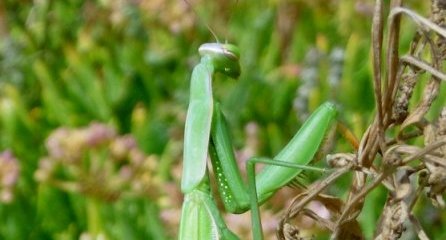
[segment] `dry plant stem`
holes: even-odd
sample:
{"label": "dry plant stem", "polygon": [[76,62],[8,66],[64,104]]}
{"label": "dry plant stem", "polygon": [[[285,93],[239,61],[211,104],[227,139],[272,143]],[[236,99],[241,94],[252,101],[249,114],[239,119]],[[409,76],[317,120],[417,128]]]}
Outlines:
{"label": "dry plant stem", "polygon": [[[283,236],[284,231],[284,227],[289,219],[293,218],[300,212],[302,208],[306,205],[316,196],[324,190],[324,189],[341,176],[351,170],[351,164],[345,167],[337,170],[331,174],[321,182],[319,183],[306,193],[300,194],[296,196],[287,210],[285,215],[281,220],[276,231],[278,239],[285,239],[284,234]],[[307,194],[307,196],[300,200],[299,200],[303,194]]]}
{"label": "dry plant stem", "polygon": [[357,137],[345,126],[346,125],[338,121],[337,126],[338,131],[341,133],[341,134],[349,143],[353,148],[357,150],[359,147],[359,141]]}
{"label": "dry plant stem", "polygon": [[[382,105],[384,110],[383,115],[380,120],[379,124],[386,128],[389,121],[389,116],[392,109],[390,103],[394,103],[392,98],[396,95],[396,91],[398,84],[397,76],[399,63],[398,54],[399,33],[400,29],[400,18],[399,16],[390,21],[388,42],[387,61],[387,65],[389,65],[386,81],[384,92],[385,98],[381,100],[380,104]],[[402,2],[401,0],[394,0],[390,3],[392,8],[399,7],[401,6]],[[385,142],[383,138],[380,139],[381,145]],[[381,152],[385,152],[385,148],[381,147]],[[382,129],[382,134],[380,131],[380,134],[384,135],[384,129]],[[380,21],[383,21],[382,16]]]}
{"label": "dry plant stem", "polygon": [[361,141],[360,147],[358,151],[358,161],[359,165],[361,165],[367,167],[371,165],[369,155],[372,150],[373,147],[377,141],[377,131],[376,129],[377,119],[376,116],[373,122],[366,131]]}
{"label": "dry plant stem", "polygon": [[327,219],[325,219],[321,217],[313,211],[305,208],[305,209],[302,210],[302,212],[304,215],[309,217],[316,221],[316,222],[320,224],[324,227],[328,229],[333,232],[335,230],[334,226],[335,227],[333,222]]}
{"label": "dry plant stem", "polygon": [[299,196],[296,197],[291,204],[290,207],[293,210],[289,209],[287,212],[289,213],[286,216],[287,219],[295,217],[298,212],[306,205],[316,196],[337,179],[346,173],[351,170],[351,166],[349,166],[339,169],[323,180],[319,183],[312,189],[308,192],[306,197],[299,201],[299,202],[295,207],[294,205],[299,197]]}
{"label": "dry plant stem", "polygon": [[[446,140],[442,140],[428,146],[425,148],[404,159],[397,165],[390,165],[386,166],[386,168],[370,185],[365,188],[363,188],[361,192],[354,196],[352,200],[348,202],[345,209],[341,215],[337,222],[337,226],[339,226],[345,222],[346,217],[350,211],[350,209],[354,206],[360,201],[372,190],[376,187],[381,184],[381,183],[387,176],[391,175],[398,166],[404,165],[416,159],[418,159],[429,153],[446,144]],[[400,147],[400,145],[395,145],[386,152],[388,153]],[[387,154],[384,155],[387,156]]]}
{"label": "dry plant stem", "polygon": [[445,163],[444,158],[431,155],[427,155],[425,156],[426,160],[427,161],[437,164],[440,166],[441,166],[446,168],[446,161]]}
{"label": "dry plant stem", "polygon": [[446,143],[446,139],[444,139],[431,144],[423,149],[412,155],[402,161],[403,166],[411,161],[418,159],[429,153],[434,151],[439,148],[445,145]]}
{"label": "dry plant stem", "polygon": [[428,72],[434,76],[435,77],[443,81],[446,81],[446,74],[438,70],[422,60],[416,58],[410,55],[406,55],[400,58],[401,62],[411,65],[424,70]]}
{"label": "dry plant stem", "polygon": [[298,212],[316,196],[320,193],[328,186],[344,174],[351,170],[351,166],[347,166],[345,167],[337,170],[330,175],[311,189],[308,193],[303,193],[308,195],[305,197],[296,204],[297,200],[299,199],[300,195],[295,198],[291,204],[289,208],[285,217],[287,219],[289,219],[295,217]]}
{"label": "dry plant stem", "polygon": [[423,57],[422,56],[423,51],[426,45],[426,40],[424,39],[422,39],[422,32],[425,36],[425,32],[421,30],[417,30],[413,40],[412,41],[411,46],[409,52],[410,54],[419,58]]}
{"label": "dry plant stem", "polygon": [[[412,96],[413,87],[415,86],[415,83],[409,84],[406,80],[403,83],[407,89],[405,93],[400,93],[405,95],[397,99],[397,103],[395,103],[395,98],[397,95],[398,89],[400,85],[401,80],[405,80],[403,75],[405,71],[406,65],[400,67],[395,81],[388,83],[389,87],[388,86],[389,91],[387,92],[385,101],[384,102],[384,108],[386,109],[392,106],[395,107],[395,104],[402,105],[406,101]],[[411,55],[418,55],[413,53],[422,48],[417,48],[421,35],[418,31],[412,41],[410,52]],[[417,77],[413,75],[416,75],[420,72],[411,68],[411,77]],[[406,103],[403,108],[406,109],[408,104]],[[401,65],[401,60],[400,63]]]}
{"label": "dry plant stem", "polygon": [[[432,77],[426,87],[425,87],[422,100],[415,109],[404,121],[402,125],[401,129],[403,129],[410,125],[416,124],[422,122],[425,114],[438,94],[439,90],[440,80],[433,74]],[[424,34],[424,40],[428,43],[430,47],[432,59],[432,65],[434,69],[439,69],[441,56],[436,46],[438,45],[429,36],[426,31],[422,31]],[[422,63],[424,60],[414,61],[417,63]]]}
{"label": "dry plant stem", "polygon": [[[407,117],[408,100],[411,98],[416,81],[411,79],[415,78],[419,75],[420,71],[412,68],[409,69],[410,73],[406,73],[406,76],[403,75],[405,72],[407,65],[402,66],[400,65],[396,80],[389,83],[389,90],[386,96],[384,104],[387,109],[387,106],[392,106],[399,109],[393,111],[393,114],[399,114],[391,117],[396,117],[396,121],[400,124],[401,118]],[[421,51],[418,51],[422,48],[416,48],[419,46],[419,42],[421,35],[419,32],[417,32],[411,44],[410,53],[412,55],[419,55]],[[397,95],[399,87],[403,89],[395,104],[395,99]],[[399,84],[403,81],[402,85]],[[404,79],[408,77],[410,79]],[[403,110],[405,112],[399,112]]]}
{"label": "dry plant stem", "polygon": [[[388,60],[390,67],[388,75],[388,83],[389,89],[386,89],[386,99],[392,99],[396,92],[396,81],[398,61],[398,54],[397,50],[399,26],[399,15],[402,13],[409,15],[418,25],[427,26],[440,34],[445,34],[446,32],[428,20],[421,17],[409,10],[399,7],[401,5],[401,1],[393,1],[393,6],[398,6],[392,9],[389,19],[390,24],[389,49]],[[384,129],[388,127],[391,119],[389,109],[392,109],[386,105],[383,111],[387,112],[382,117],[378,114],[370,128],[366,131],[365,138],[361,142],[361,146],[358,155],[359,163],[366,167],[371,165],[379,149],[380,149],[382,153],[385,147],[382,143],[383,133]],[[378,0],[375,12],[378,16],[374,18],[374,25],[373,29],[374,35],[374,42],[378,47],[374,48],[375,57],[374,58],[375,64],[378,60],[376,56],[380,55],[379,51],[380,47],[380,39],[375,40],[379,33],[381,21],[379,19],[381,1]],[[380,102],[380,80],[375,75],[375,82],[378,86],[375,87],[376,96],[378,101],[377,107],[381,109],[382,105],[390,102],[384,103]],[[354,183],[355,189],[361,189],[365,180],[365,176],[358,172]],[[376,74],[380,75],[380,69],[376,65],[374,68]],[[352,194],[355,195],[354,188],[351,193],[348,200],[352,200]],[[353,197],[357,203],[361,198]],[[431,73],[432,67],[425,69]],[[436,75],[438,72],[433,71]],[[420,61],[414,61],[417,63]]]}
{"label": "dry plant stem", "polygon": [[386,145],[393,145],[397,143],[399,141],[405,142],[406,141],[417,137],[422,136],[423,132],[418,129],[417,130],[410,132],[406,133],[402,132],[398,137],[398,139],[392,139],[386,142]]}
{"label": "dry plant stem", "polygon": [[382,181],[394,171],[389,171],[384,173],[382,173],[378,176],[374,182],[365,188],[353,197],[351,201],[349,201],[346,205],[346,207],[339,218],[336,224],[336,228],[337,228],[345,222],[346,222],[346,218],[349,213],[351,208],[360,202],[364,197],[366,195],[372,190],[379,185],[380,185],[381,181]]}
{"label": "dry plant stem", "polygon": [[[388,191],[392,192],[396,190],[394,179],[383,179],[381,183],[388,189]],[[373,171],[371,174],[367,174],[371,176],[372,176],[373,179],[377,179],[380,175],[377,171]]]}
{"label": "dry plant stem", "polygon": [[[396,17],[393,21],[390,22],[390,30],[388,43],[389,49],[387,53],[387,63],[390,65],[388,73],[387,86],[386,91],[387,95],[385,100],[383,103],[384,109],[388,109],[393,101],[390,101],[390,97],[392,96],[395,91],[397,84],[396,85],[397,80],[396,75],[397,77],[398,61],[398,45],[399,39],[400,21],[400,17]],[[401,1],[392,1],[392,7],[401,7]]]}
{"label": "dry plant stem", "polygon": [[[441,140],[439,141],[438,141],[428,145],[429,146],[424,149],[420,149],[419,147],[406,145],[400,146],[395,150],[399,153],[406,154],[410,154],[414,155],[422,151],[426,151],[426,152],[423,156],[425,162],[431,162],[439,165],[440,166],[446,167],[446,163],[442,157],[443,156],[437,156],[433,155],[436,154],[435,150],[442,147],[442,146],[446,145],[446,140]],[[411,159],[408,159],[408,162],[404,162],[402,164],[406,164],[410,161],[417,159],[415,158]],[[420,170],[422,169],[417,169]]]}
{"label": "dry plant stem", "polygon": [[[378,124],[378,132],[380,140],[384,140],[384,135],[382,121],[383,117],[382,100],[382,94],[381,71],[381,63],[383,31],[383,11],[382,0],[377,0],[375,4],[375,8],[374,12],[372,32],[373,44],[373,54],[374,86],[374,90],[377,110]],[[381,141],[381,148],[383,151],[385,141]]]}
{"label": "dry plant stem", "polygon": [[[425,63],[423,60],[417,59],[411,56],[402,57],[402,61],[423,70],[431,73],[432,77],[424,91],[423,98],[414,111],[408,116],[407,116],[402,125],[401,129],[405,129],[407,126],[424,122],[423,118],[425,114],[438,94],[439,90],[440,80],[438,80],[444,78],[444,74],[436,70],[440,64],[437,56],[439,55],[435,49],[433,42],[426,36],[426,40],[430,43],[433,61],[433,67]],[[415,84],[414,82],[410,89],[409,98]],[[408,101],[406,99],[405,107],[407,110]],[[400,131],[399,134],[400,135],[403,131]]]}
{"label": "dry plant stem", "polygon": [[[365,147],[365,151],[360,154],[358,154],[358,159],[362,159],[359,163],[363,165],[365,167],[370,167],[372,164],[377,154],[379,149],[379,145],[378,141],[379,141],[377,126],[377,119],[375,116],[375,120],[373,123],[370,127],[371,128],[370,133],[367,137],[368,138],[367,146]],[[388,126],[384,125],[385,129],[386,128]]]}
{"label": "dry plant stem", "polygon": [[404,145],[400,144],[398,145],[394,145],[393,149],[396,153],[401,154],[411,155],[411,156],[416,154],[420,152],[423,149],[421,148],[416,146],[408,145]]}
{"label": "dry plant stem", "polygon": [[417,201],[419,198],[419,197],[424,190],[425,185],[420,185],[417,189],[415,196],[409,203],[408,206],[408,212],[410,213],[415,205]]}
{"label": "dry plant stem", "polygon": [[414,227],[418,237],[419,237],[420,240],[429,240],[429,238],[423,229],[421,225],[417,219],[411,214],[409,214],[409,219]]}
{"label": "dry plant stem", "polygon": [[[426,28],[422,28],[421,31],[424,35],[426,40],[428,40],[430,44],[434,60],[433,62],[435,67],[438,67],[438,55],[435,51],[436,48],[432,46],[434,45],[428,36],[426,32],[430,29],[437,31],[437,33],[441,35],[446,33],[446,31],[437,25],[411,11],[411,10],[399,7],[395,7],[397,8],[392,9],[391,13],[389,17],[391,32],[393,28],[394,30],[394,26],[399,26],[399,18],[402,13],[409,15],[415,23],[416,23],[420,26],[425,26]],[[393,103],[393,96],[395,96],[396,91],[395,84],[395,78],[389,80],[389,87],[393,93],[392,95],[387,94],[386,100],[384,104],[389,104]],[[393,57],[397,57],[397,53],[392,49],[397,49],[397,46],[389,45],[389,54],[395,53]],[[411,50],[414,50],[416,46],[412,45]],[[436,86],[431,86],[430,89],[436,89]],[[430,83],[433,85],[438,85],[438,83]],[[390,67],[392,69],[393,64],[391,64]]]}
{"label": "dry plant stem", "polygon": [[[425,128],[430,125],[424,116],[430,108],[439,91],[441,81],[446,81],[446,75],[442,70],[442,62],[446,56],[446,29],[441,27],[445,21],[445,15],[446,1],[440,2],[433,0],[433,17],[429,20],[408,9],[402,8],[402,0],[391,0],[392,8],[388,18],[388,50],[386,56],[387,71],[384,75],[382,60],[383,40],[383,0],[376,0],[372,30],[373,50],[374,92],[376,104],[376,113],[375,117],[361,139],[355,161],[344,170],[355,170],[354,180],[346,202],[343,206],[334,226],[330,220],[322,220],[314,212],[303,208],[338,177],[345,173],[335,172],[317,185],[312,190],[300,195],[294,199],[288,210],[288,214],[281,220],[281,225],[288,224],[287,220],[300,214],[311,217],[332,231],[332,239],[340,236],[343,227],[355,220],[362,209],[364,200],[368,193],[381,184],[388,188],[390,199],[395,199],[405,206],[405,215],[394,221],[396,229],[389,229],[396,234],[401,234],[404,219],[410,219],[420,239],[428,239],[419,222],[411,213],[414,205],[422,194],[426,186],[431,187],[430,168],[446,166],[443,155],[437,150],[446,144],[446,138],[438,138],[428,142],[424,148],[413,146],[405,145],[408,140],[425,135]],[[401,15],[405,14],[414,22],[418,29],[410,45],[409,54],[400,58],[398,53]],[[414,109],[408,110],[413,91],[422,74],[430,74],[430,78],[423,91],[423,97]],[[420,182],[416,192],[410,189],[410,176],[415,174],[420,176],[425,172],[425,180]],[[431,191],[439,197],[443,188],[441,181],[442,175],[438,175],[436,189]],[[390,129],[396,130],[396,137],[392,139],[385,139],[385,133]],[[375,160],[379,154],[383,156],[381,166],[377,167]],[[415,126],[416,131],[408,130],[404,131],[408,125]],[[413,160],[420,160],[415,167],[409,166]],[[382,232],[383,240],[390,236],[389,233]],[[406,182],[400,184],[402,176]],[[431,56],[429,60],[423,60],[427,56]],[[442,3],[444,6],[434,6]],[[369,176],[371,181],[367,183]],[[401,189],[402,185],[406,192]],[[334,178],[329,178],[339,174]]]}
{"label": "dry plant stem", "polygon": [[426,31],[431,30],[432,30],[443,37],[446,37],[446,29],[444,29],[437,25],[433,23],[429,20],[421,16],[409,9],[408,9],[401,7],[396,7],[391,10],[389,16],[389,21],[391,22],[397,15],[404,14],[408,15],[421,29]]}
{"label": "dry plant stem", "polygon": [[[375,145],[376,141],[376,137],[375,124],[368,128],[365,133],[360,143],[360,148],[359,146],[357,157],[358,155],[358,164],[367,168],[370,164],[365,165],[364,163],[369,163],[369,154],[371,146]],[[366,175],[362,172],[355,171],[354,176],[353,183],[348,195],[347,202],[351,201],[358,192],[364,187],[366,179]],[[374,124],[377,119],[375,117]],[[362,208],[361,205],[357,207]],[[358,213],[360,210],[358,208]],[[374,142],[371,144],[369,143]]]}
{"label": "dry plant stem", "polygon": [[[385,89],[385,93],[388,94],[393,92],[392,86],[396,83],[396,76],[398,65],[398,46],[399,42],[400,20],[400,16],[396,16],[390,20],[388,44],[387,61],[387,65],[389,65],[386,82],[387,89]],[[397,0],[391,2],[391,8],[393,9],[397,8],[401,6],[401,0]],[[385,109],[388,109],[387,102],[379,103],[384,105]]]}

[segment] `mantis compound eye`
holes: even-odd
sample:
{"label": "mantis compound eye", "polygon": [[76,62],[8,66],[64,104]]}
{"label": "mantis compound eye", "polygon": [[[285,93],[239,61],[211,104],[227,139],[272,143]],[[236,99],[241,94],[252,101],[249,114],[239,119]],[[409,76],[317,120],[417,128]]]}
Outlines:
{"label": "mantis compound eye", "polygon": [[208,56],[213,63],[216,71],[224,74],[232,78],[237,78],[240,74],[240,66],[239,62],[240,54],[238,48],[234,45],[230,44],[210,43],[205,43],[199,47],[199,52],[202,57]]}

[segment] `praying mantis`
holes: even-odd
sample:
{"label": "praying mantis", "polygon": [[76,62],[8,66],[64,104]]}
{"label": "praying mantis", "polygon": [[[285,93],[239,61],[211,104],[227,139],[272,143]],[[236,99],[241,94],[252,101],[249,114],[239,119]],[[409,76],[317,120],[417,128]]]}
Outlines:
{"label": "praying mantis", "polygon": [[[272,159],[254,157],[248,160],[246,167],[247,172],[248,184],[244,182],[238,169],[226,120],[219,103],[214,101],[212,91],[212,79],[214,74],[221,73],[231,78],[237,79],[241,73],[239,61],[240,55],[239,50],[234,44],[206,43],[199,47],[201,58],[200,63],[194,67],[190,87],[190,97],[185,126],[183,161],[183,168],[181,186],[184,197],[179,234],[179,240],[239,239],[226,225],[211,193],[207,162],[207,155],[210,157],[220,196],[226,211],[233,213],[241,213],[251,210],[251,217],[253,228],[253,239],[263,239],[259,209],[259,205],[265,202],[278,190],[292,181],[301,171],[306,169],[323,171],[325,170],[307,166],[313,158],[325,136],[335,119],[337,110],[333,104],[328,102],[323,104],[313,113],[287,145]],[[259,174],[255,175],[255,166],[258,162],[266,165]]]}

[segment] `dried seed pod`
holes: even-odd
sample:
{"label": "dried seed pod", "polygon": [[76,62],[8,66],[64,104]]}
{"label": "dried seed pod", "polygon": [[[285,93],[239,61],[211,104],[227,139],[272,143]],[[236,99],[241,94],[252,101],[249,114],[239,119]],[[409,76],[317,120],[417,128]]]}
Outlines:
{"label": "dried seed pod", "polygon": [[375,240],[394,239],[399,239],[403,233],[406,229],[404,225],[404,222],[408,217],[407,205],[401,200],[397,201],[391,198],[389,198],[386,203],[380,223],[379,227],[380,231],[375,239]]}
{"label": "dried seed pod", "polygon": [[[436,133],[436,139],[438,140],[446,138],[446,108],[443,108],[441,113],[438,119],[437,124],[438,127]],[[440,150],[443,158],[445,158],[446,156],[446,146],[444,146],[440,148]]]}
{"label": "dried seed pod", "polygon": [[[443,28],[446,27],[446,1],[444,0],[432,0],[431,11],[431,18],[432,22]],[[440,55],[441,60],[444,60],[446,57],[446,42],[444,38],[440,36],[439,35],[437,41],[436,39],[436,44],[439,49]]]}
{"label": "dried seed pod", "polygon": [[402,170],[400,168],[396,175],[398,176],[398,182],[394,192],[393,192],[395,200],[402,200],[411,195],[413,192],[409,177],[411,170],[406,169]]}
{"label": "dried seed pod", "polygon": [[[445,207],[445,203],[442,196],[446,189],[446,168],[444,164],[439,164],[438,162],[430,161],[429,157],[426,157],[425,165],[426,167],[426,179],[424,184],[428,186],[427,195],[431,200],[434,206],[443,208]],[[428,146],[442,140],[446,138],[446,108],[443,109],[437,121],[425,127],[424,131],[425,139],[425,145]],[[440,159],[446,159],[446,146],[441,146],[431,154]]]}
{"label": "dried seed pod", "polygon": [[401,166],[403,159],[401,155],[401,154],[396,151],[398,147],[394,147],[396,148],[389,149],[386,153],[383,158],[383,171],[393,171],[395,167]]}
{"label": "dried seed pod", "polygon": [[356,154],[348,153],[339,153],[335,154],[331,154],[327,155],[326,159],[327,163],[330,167],[336,168],[340,168],[348,166],[348,165],[352,165],[352,166],[357,164],[357,159]]}
{"label": "dried seed pod", "polygon": [[284,232],[285,240],[297,240],[314,239],[312,238],[308,238],[302,237],[298,228],[293,225],[289,224],[290,223],[285,223],[284,226],[283,230]]}
{"label": "dried seed pod", "polygon": [[446,188],[446,168],[437,166],[430,166],[428,168],[430,172],[428,179],[428,185],[430,186],[428,190],[427,195],[431,199],[434,206],[444,208],[445,206],[444,199],[443,201],[442,194],[445,192]]}
{"label": "dried seed pod", "polygon": [[[417,106],[412,112],[405,120],[402,125],[401,130],[411,125],[416,124],[422,121],[425,115],[428,111],[433,102],[436,98],[439,92],[440,82],[440,78],[432,76],[424,89],[423,96],[421,100]],[[443,66],[443,62],[446,57],[446,39],[438,34],[431,36],[426,32],[422,35],[425,42],[429,44],[431,56],[431,60],[429,64],[433,68],[441,72]],[[431,20],[430,24],[439,27],[445,27],[445,16],[446,10],[442,8],[443,4],[438,0],[432,2],[432,11]],[[419,59],[423,62],[425,60]],[[416,56],[414,57],[421,58]]]}
{"label": "dried seed pod", "polygon": [[415,87],[418,78],[421,72],[415,68],[409,68],[408,72],[404,73],[401,78],[401,83],[399,86],[399,95],[395,102],[393,106],[393,114],[392,119],[397,123],[401,123],[405,120],[408,115],[408,108],[410,99],[412,96],[414,87]]}

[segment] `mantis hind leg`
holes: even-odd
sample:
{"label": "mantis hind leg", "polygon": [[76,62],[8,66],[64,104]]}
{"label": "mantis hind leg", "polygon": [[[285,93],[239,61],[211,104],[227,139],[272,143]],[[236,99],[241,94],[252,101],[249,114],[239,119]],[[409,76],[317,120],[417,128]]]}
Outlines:
{"label": "mantis hind leg", "polygon": [[[299,169],[299,171],[304,170],[309,170],[321,172],[326,172],[328,170],[314,167],[282,161],[265,158],[252,158],[248,160],[246,165],[246,169],[248,181],[248,187],[250,203],[252,228],[253,239],[259,240],[263,239],[262,225],[260,215],[259,206],[261,203],[258,198],[256,187],[256,180],[255,165],[258,163],[289,168]],[[276,192],[264,193],[268,196],[262,198],[264,199],[268,198]]]}

